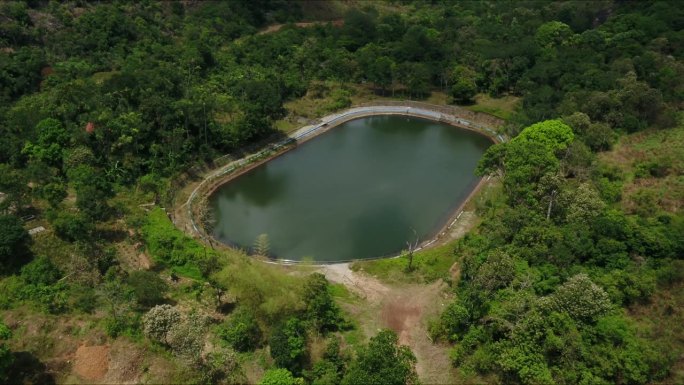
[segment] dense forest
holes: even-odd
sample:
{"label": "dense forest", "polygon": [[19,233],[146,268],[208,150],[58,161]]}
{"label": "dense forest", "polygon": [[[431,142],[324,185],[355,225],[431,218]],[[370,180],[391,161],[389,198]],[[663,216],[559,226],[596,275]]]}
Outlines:
{"label": "dense forest", "polygon": [[[100,382],[316,384],[419,384],[415,354],[388,328],[370,335],[344,304],[353,294],[311,270],[264,265],[239,251],[205,245],[175,228],[163,208],[173,207],[184,183],[224,154],[236,157],[280,139],[303,113],[293,111],[298,102],[316,100],[314,116],[351,107],[363,94],[366,99],[436,100],[498,115],[507,121],[500,130],[513,139],[491,146],[479,164],[478,175],[495,177],[495,191],[477,202],[478,225],[464,237],[428,257],[459,264],[456,278],[444,269],[424,275],[432,266],[418,253],[414,270],[401,258],[367,267],[389,269],[401,265],[402,280],[447,282],[448,305],[425,329],[435,343],[448,348],[456,383],[585,384],[681,383],[684,379],[684,335],[682,311],[684,298],[684,114],[684,8],[676,1],[350,1],[168,1],[29,1],[0,2],[0,380],[7,383],[91,382],[96,379],[72,374],[69,358],[82,341],[110,347],[110,372],[117,349],[133,357],[119,377],[96,378]],[[516,105],[505,113],[484,109],[479,102],[512,98]],[[304,29],[293,23],[316,20]]]}

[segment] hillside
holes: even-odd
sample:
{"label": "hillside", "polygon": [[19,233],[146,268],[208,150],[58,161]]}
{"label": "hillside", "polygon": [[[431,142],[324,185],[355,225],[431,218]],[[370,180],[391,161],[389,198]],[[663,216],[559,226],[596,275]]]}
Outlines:
{"label": "hillside", "polygon": [[[0,2],[0,320],[0,383],[200,383],[323,384],[509,383],[666,384],[683,382],[684,188],[684,9],[675,2],[573,1],[514,2],[334,1],[232,1]],[[213,222],[206,201],[188,209],[187,199],[203,180],[225,166],[268,150],[301,127],[318,124],[320,118],[358,105],[378,103],[412,106],[416,102],[488,118],[502,141],[488,148],[475,170],[484,182],[444,234],[424,250],[415,251],[411,241],[398,257],[324,266],[274,263],[268,237],[258,237],[252,247],[236,248],[199,235],[184,216],[190,209],[208,229]],[[262,205],[274,191],[260,191],[255,203]],[[350,245],[354,240],[340,238],[329,246]]]}

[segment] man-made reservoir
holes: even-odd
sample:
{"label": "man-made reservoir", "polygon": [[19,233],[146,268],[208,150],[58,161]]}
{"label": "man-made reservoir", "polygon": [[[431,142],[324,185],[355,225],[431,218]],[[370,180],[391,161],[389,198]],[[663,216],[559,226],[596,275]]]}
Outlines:
{"label": "man-made reservoir", "polygon": [[406,241],[415,242],[416,234],[421,241],[431,238],[441,229],[479,181],[473,172],[480,157],[492,143],[485,137],[473,132],[429,120],[393,115],[360,118],[347,122],[250,171],[219,187],[208,201],[215,220],[213,235],[219,240],[247,249],[251,248],[260,234],[267,234],[270,256],[281,259],[330,262],[379,257],[395,254],[406,248]]}

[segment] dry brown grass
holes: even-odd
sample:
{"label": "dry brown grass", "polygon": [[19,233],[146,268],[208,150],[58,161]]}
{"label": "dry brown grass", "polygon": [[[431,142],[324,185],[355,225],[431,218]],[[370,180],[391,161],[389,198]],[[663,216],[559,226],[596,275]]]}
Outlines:
{"label": "dry brown grass", "polygon": [[[673,213],[680,212],[684,203],[684,125],[673,129],[645,131],[623,136],[611,151],[599,154],[599,161],[617,167],[626,175],[623,191],[622,207],[628,212],[635,212],[639,205],[638,201],[639,196],[644,194],[652,196],[654,203],[662,210]],[[634,177],[639,164],[653,162],[672,163],[666,175],[661,177],[654,177],[650,176],[638,178]]]}
{"label": "dry brown grass", "polygon": [[657,343],[661,350],[673,354],[679,352],[679,356],[675,358],[675,362],[670,371],[670,375],[656,384],[684,384],[684,355],[680,354],[684,351],[684,282],[680,282],[667,289],[658,290],[650,299],[649,303],[632,306],[629,310],[629,314],[638,324],[639,334],[644,337]]}
{"label": "dry brown grass", "polygon": [[519,97],[508,95],[498,98],[493,98],[486,94],[478,94],[475,98],[475,104],[470,106],[464,106],[468,109],[477,112],[481,112],[493,115],[505,120],[510,120],[515,112],[521,99]]}

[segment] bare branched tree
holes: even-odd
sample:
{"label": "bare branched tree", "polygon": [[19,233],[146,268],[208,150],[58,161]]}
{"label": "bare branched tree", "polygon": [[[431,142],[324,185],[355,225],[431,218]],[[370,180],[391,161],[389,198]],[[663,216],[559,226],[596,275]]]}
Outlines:
{"label": "bare branched tree", "polygon": [[413,270],[413,261],[414,251],[415,251],[417,247],[419,242],[419,238],[415,229],[411,228],[415,236],[415,240],[412,244],[411,242],[407,240],[406,242],[408,253],[407,251],[407,256],[409,260],[408,264],[407,269],[409,272]]}

